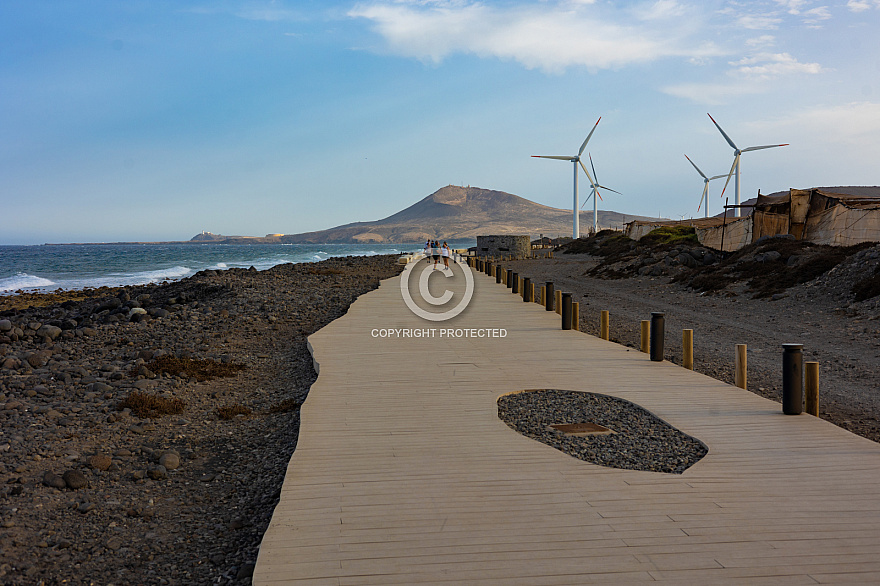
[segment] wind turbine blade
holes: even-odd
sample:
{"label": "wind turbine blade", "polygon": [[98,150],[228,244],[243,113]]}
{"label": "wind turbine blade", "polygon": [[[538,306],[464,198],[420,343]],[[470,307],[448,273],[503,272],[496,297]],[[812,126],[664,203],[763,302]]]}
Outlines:
{"label": "wind turbine blade", "polygon": [[532,158],[542,158],[560,160],[571,161],[573,157],[569,156],[537,156],[533,155]]}
{"label": "wind turbine blade", "polygon": [[583,208],[586,204],[593,196],[594,191],[591,191],[590,195],[585,199],[581,206],[581,209],[584,209]]}
{"label": "wind turbine blade", "polygon": [[[702,192],[700,202],[698,206],[698,210],[697,211],[699,212],[703,203],[704,199],[707,199],[708,187],[708,181],[704,183],[704,188]],[[707,204],[708,206],[708,202],[706,202]]]}
{"label": "wind turbine blade", "polygon": [[581,146],[578,152],[578,156],[580,156],[585,148],[590,139],[599,123],[600,119],[601,121],[601,116],[594,125],[594,126]]}
{"label": "wind turbine blade", "polygon": [[709,181],[720,178],[726,177],[728,175],[723,174],[721,175],[717,175],[706,179]]}
{"label": "wind turbine blade", "polygon": [[741,152],[746,152],[765,149],[769,148],[773,148],[785,146],[788,146],[788,143],[785,144],[771,145],[748,147],[742,150]]}
{"label": "wind turbine blade", "polygon": [[730,179],[733,174],[739,160],[739,155],[736,155],[735,157],[729,173],[726,180],[724,188],[722,191],[721,196],[723,197],[724,192],[729,183]]}
{"label": "wind turbine blade", "polygon": [[690,158],[685,154],[685,156],[687,159],[699,174],[705,179],[707,179],[706,175],[702,172]]}
{"label": "wind turbine blade", "polygon": [[590,181],[591,185],[594,186],[598,183],[591,177],[589,172],[580,159],[578,159],[578,162]]}
{"label": "wind turbine blade", "polygon": [[711,115],[707,113],[707,114],[718,129],[728,143],[733,149],[738,150],[738,148],[730,138],[718,124]]}
{"label": "wind turbine blade", "polygon": [[593,175],[596,180],[597,183],[598,181],[598,176],[595,170],[595,169],[591,156],[591,154],[588,154],[591,165],[591,167],[593,171]]}
{"label": "wind turbine blade", "polygon": [[601,185],[597,185],[597,187],[600,187],[606,190],[611,191],[618,194],[623,195],[622,193],[607,187],[608,186]]}

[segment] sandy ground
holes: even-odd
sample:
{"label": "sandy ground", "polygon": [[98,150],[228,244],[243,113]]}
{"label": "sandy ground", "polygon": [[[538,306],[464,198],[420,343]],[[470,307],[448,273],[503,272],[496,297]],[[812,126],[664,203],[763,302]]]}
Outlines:
{"label": "sandy ground", "polygon": [[754,299],[743,293],[733,296],[698,293],[679,284],[670,283],[669,277],[637,277],[613,280],[596,279],[583,275],[598,262],[589,255],[558,255],[554,258],[504,263],[538,284],[553,280],[557,289],[573,293],[573,300],[580,302],[581,331],[598,336],[601,310],[610,310],[611,340],[633,347],[639,347],[640,321],[650,319],[652,312],[664,312],[666,323],[666,358],[681,364],[681,330],[694,329],[695,370],[733,385],[735,344],[746,344],[748,348],[748,390],[781,402],[782,382],[782,343],[804,343],[804,360],[820,362],[820,416],[846,429],[875,441],[880,441],[880,396],[880,322],[873,301],[844,311],[834,293],[808,283],[790,289],[787,296],[780,300]]}

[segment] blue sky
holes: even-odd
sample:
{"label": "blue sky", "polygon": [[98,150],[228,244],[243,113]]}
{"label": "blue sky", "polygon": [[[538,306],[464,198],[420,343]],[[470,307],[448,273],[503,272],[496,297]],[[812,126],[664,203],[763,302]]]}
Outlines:
{"label": "blue sky", "polygon": [[[507,191],[558,208],[571,206],[571,167],[565,162],[529,158],[532,154],[573,155],[598,117],[603,117],[589,145],[601,183],[624,194],[608,194],[599,207],[632,214],[695,217],[703,182],[684,157],[685,152],[709,175],[728,173],[733,153],[706,115],[709,111],[740,147],[785,142],[791,146],[743,154],[743,198],[793,187],[880,184],[880,0],[715,2],[570,0],[475,2],[467,0],[395,0],[355,2],[213,1],[3,1],[0,10],[0,244],[187,239],[202,230],[226,234],[295,233],[388,216],[450,183]],[[721,181],[711,185],[710,213],[721,212]]]}

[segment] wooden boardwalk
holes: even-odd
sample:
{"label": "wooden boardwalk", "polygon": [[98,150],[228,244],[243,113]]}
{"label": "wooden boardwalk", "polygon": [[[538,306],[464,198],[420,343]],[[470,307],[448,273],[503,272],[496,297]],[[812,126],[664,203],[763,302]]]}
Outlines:
{"label": "wooden boardwalk", "polygon": [[[402,302],[398,277],[383,282],[379,289],[358,299],[348,313],[309,338],[320,373],[303,407],[300,436],[272,522],[261,544],[254,584],[562,584],[666,582],[676,584],[761,584],[880,583],[880,446],[809,415],[784,416],[779,404],[666,362],[653,364],[645,354],[577,332],[559,330],[559,315],[528,303],[484,275],[475,272],[476,291],[468,309],[451,321],[431,323],[414,316]],[[543,388],[598,392],[633,401],[709,446],[709,455],[681,475],[609,469],[580,461],[516,433],[497,418],[496,398],[512,391]],[[506,328],[506,338],[375,338],[373,328],[451,328]],[[699,362],[699,331],[695,332],[696,358]]]}

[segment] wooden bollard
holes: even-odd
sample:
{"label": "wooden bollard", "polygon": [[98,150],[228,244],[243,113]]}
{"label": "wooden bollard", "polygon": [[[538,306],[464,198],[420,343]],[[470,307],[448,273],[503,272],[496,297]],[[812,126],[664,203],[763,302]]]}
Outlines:
{"label": "wooden bollard", "polygon": [[556,290],[555,293],[556,297],[555,302],[555,309],[557,313],[561,315],[562,311],[562,294],[561,290]]}
{"label": "wooden bollard", "polygon": [[805,362],[805,411],[809,414],[818,417],[819,413],[819,362]]}
{"label": "wooden bollard", "polygon": [[743,389],[747,388],[747,344],[737,344],[735,352],[735,386]]}
{"label": "wooden bollard", "polygon": [[682,358],[682,366],[687,369],[692,370],[694,369],[693,340],[693,329],[684,329],[682,336],[682,347],[683,351]]}
{"label": "wooden bollard", "polygon": [[641,335],[640,340],[640,348],[641,352],[645,353],[649,353],[650,331],[650,320],[641,320],[640,325],[641,325],[640,332]]}
{"label": "wooden bollard", "polygon": [[540,298],[535,300],[539,303],[542,305],[546,304],[545,298],[546,286],[542,285],[541,287],[540,285]]}
{"label": "wooden bollard", "polygon": [[600,316],[600,338],[606,341],[610,339],[610,315],[608,310],[602,310]]}
{"label": "wooden bollard", "polygon": [[530,296],[529,300],[532,302],[535,302],[535,284],[531,282],[530,287]]}
{"label": "wooden bollard", "polygon": [[579,302],[572,302],[572,330],[579,331]]}

